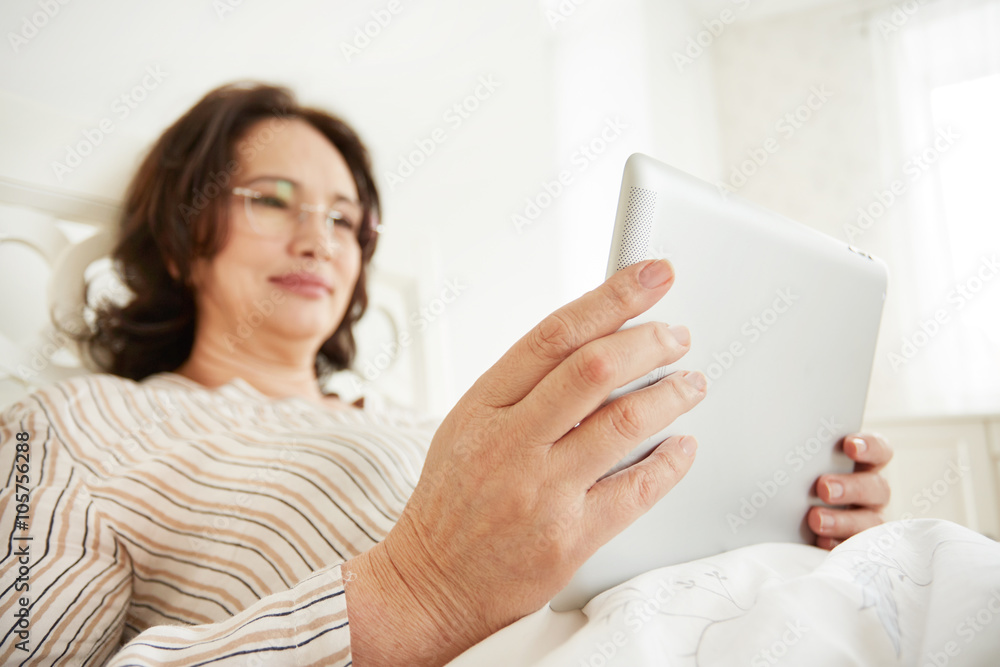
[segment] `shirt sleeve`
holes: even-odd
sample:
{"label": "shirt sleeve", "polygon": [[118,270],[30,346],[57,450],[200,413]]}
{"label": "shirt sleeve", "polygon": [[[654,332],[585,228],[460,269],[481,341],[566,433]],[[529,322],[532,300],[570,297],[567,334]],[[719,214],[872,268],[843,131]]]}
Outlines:
{"label": "shirt sleeve", "polygon": [[[351,663],[349,625],[340,564],[319,569],[284,592],[269,595],[223,621],[203,625],[152,626],[120,645],[132,598],[132,566],[127,548],[88,493],[83,475],[55,440],[44,411],[20,406],[0,414],[0,467],[5,479],[0,495],[0,528],[8,537],[0,573],[0,664],[39,665],[177,666],[204,665],[347,665]],[[28,452],[17,452],[17,432],[30,434]]]}
{"label": "shirt sleeve", "polygon": [[120,649],[106,664],[110,667],[124,667],[128,665],[153,665],[160,667],[199,665],[269,665],[298,667],[328,665],[344,666],[351,663],[349,630],[341,566],[335,565],[318,571],[286,592],[268,596],[224,622],[192,626],[161,626],[148,629]]}

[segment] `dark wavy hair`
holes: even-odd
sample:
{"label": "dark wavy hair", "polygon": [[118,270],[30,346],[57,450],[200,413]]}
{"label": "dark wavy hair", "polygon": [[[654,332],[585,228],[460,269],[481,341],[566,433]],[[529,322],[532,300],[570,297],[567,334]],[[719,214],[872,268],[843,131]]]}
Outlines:
{"label": "dark wavy hair", "polygon": [[[229,234],[228,192],[233,175],[240,169],[235,149],[250,127],[261,120],[304,120],[324,135],[343,156],[355,181],[365,216],[359,232],[361,255],[360,276],[342,322],[320,348],[314,365],[321,384],[335,371],[350,367],[357,349],[351,329],[367,309],[366,273],[377,244],[380,205],[368,151],[354,130],[338,117],[320,109],[300,106],[289,88],[245,81],[227,84],[209,92],[159,137],[144,159],[129,186],[111,260],[120,281],[130,290],[132,299],[121,305],[106,300],[94,306],[94,322],[81,332],[59,327],[76,341],[98,369],[138,381],[157,372],[177,370],[189,357],[194,343],[196,317],[195,294],[191,286],[192,261],[198,258],[212,259],[222,248]],[[84,286],[85,308],[92,280]]]}

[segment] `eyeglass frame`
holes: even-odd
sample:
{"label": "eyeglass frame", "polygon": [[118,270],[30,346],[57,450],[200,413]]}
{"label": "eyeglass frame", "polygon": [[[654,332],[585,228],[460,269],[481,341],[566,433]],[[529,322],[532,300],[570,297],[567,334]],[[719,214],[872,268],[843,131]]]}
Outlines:
{"label": "eyeglass frame", "polygon": [[[264,193],[246,186],[236,186],[228,190],[230,194],[244,198],[248,221],[258,235],[266,237],[275,237],[259,230],[253,222],[254,218],[250,208],[252,200],[258,200],[264,197]],[[360,235],[367,225],[373,235],[379,235],[383,230],[383,225],[374,220],[370,213],[364,215],[363,219],[356,229],[352,225],[353,237],[360,244]],[[325,212],[324,220],[331,220],[330,212],[336,207],[327,208],[302,202],[299,206],[299,211],[297,215],[297,221],[300,226],[306,219],[305,213],[320,212]],[[327,236],[337,245],[341,244],[336,238],[334,227],[327,224]]]}

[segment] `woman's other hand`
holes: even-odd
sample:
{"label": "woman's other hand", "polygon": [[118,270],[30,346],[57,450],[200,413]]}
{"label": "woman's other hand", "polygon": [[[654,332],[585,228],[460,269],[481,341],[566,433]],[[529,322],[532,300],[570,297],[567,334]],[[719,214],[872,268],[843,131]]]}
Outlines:
{"label": "woman's other hand", "polygon": [[510,623],[540,608],[561,590],[587,558],[664,496],[689,471],[697,443],[690,437],[670,437],[640,462],[599,481],[600,477],[633,448],[697,404],[706,393],[703,374],[678,371],[651,386],[600,406],[612,390],[658,367],[675,362],[687,352],[690,340],[686,327],[651,322],[618,332],[619,327],[660,300],[673,282],[672,266],[662,260],[643,262],[618,272],[601,286],[553,313],[522,338],[470,388],[442,423],[432,441],[421,478],[398,523],[383,543],[344,565],[349,580],[347,592],[355,664],[441,664]]}
{"label": "woman's other hand", "polygon": [[855,461],[854,473],[843,475],[832,474],[819,476],[815,492],[824,503],[848,506],[849,509],[811,508],[807,516],[808,525],[817,536],[816,545],[825,549],[830,549],[853,535],[883,522],[883,512],[890,499],[890,486],[880,472],[892,458],[892,449],[880,434],[853,434],[845,437],[843,447],[846,454]]}

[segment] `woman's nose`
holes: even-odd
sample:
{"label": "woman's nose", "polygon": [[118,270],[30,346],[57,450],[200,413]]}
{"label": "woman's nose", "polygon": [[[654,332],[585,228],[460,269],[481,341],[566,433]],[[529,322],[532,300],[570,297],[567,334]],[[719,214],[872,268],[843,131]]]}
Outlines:
{"label": "woman's nose", "polygon": [[307,211],[304,205],[303,209],[299,212],[298,223],[295,230],[296,241],[299,246],[301,252],[319,255],[326,259],[332,259],[336,254],[338,244],[327,220],[327,211],[320,207],[310,207]]}

